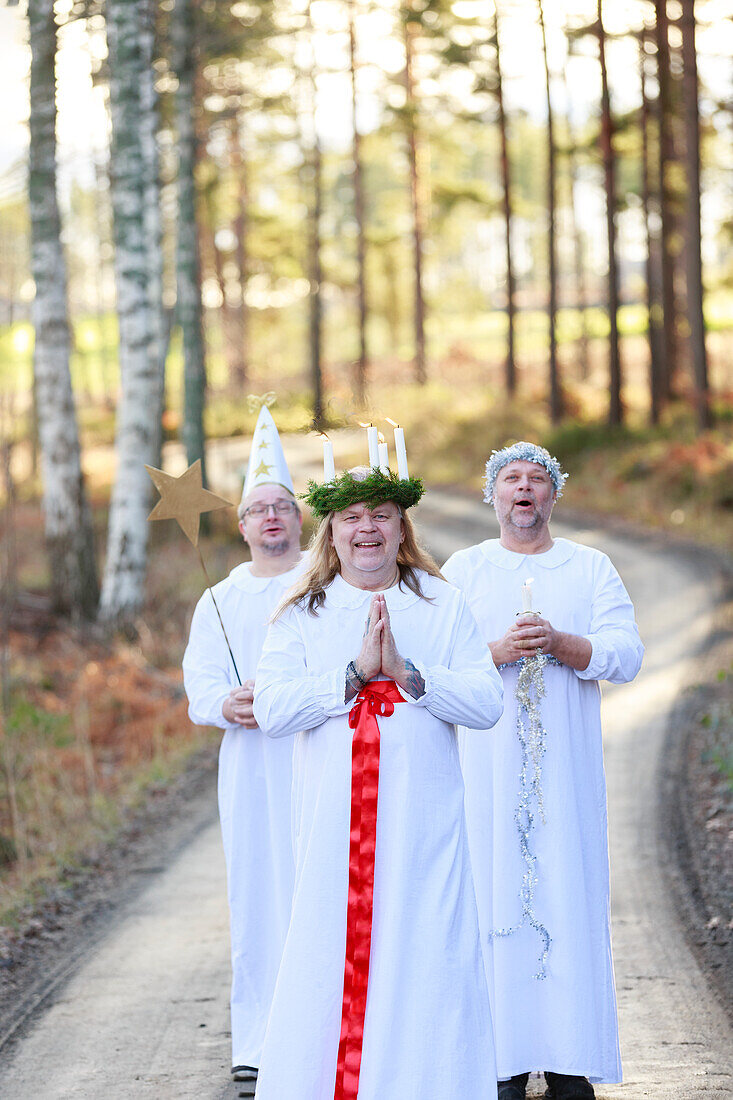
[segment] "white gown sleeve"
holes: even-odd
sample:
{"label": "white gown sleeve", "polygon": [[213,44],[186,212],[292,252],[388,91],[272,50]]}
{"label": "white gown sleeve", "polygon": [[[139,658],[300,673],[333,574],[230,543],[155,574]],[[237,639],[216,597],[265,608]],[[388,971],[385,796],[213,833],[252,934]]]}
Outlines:
{"label": "white gown sleeve", "polygon": [[319,675],[308,675],[305,648],[297,623],[297,611],[290,609],[270,625],[257,669],[255,680],[254,714],[261,729],[270,737],[281,737],[317,727],[330,717],[347,712],[352,704],[344,702],[346,687],[346,659],[337,667]]}
{"label": "white gown sleeve", "polygon": [[503,685],[488,648],[481,639],[477,625],[462,593],[455,593],[456,609],[449,666],[434,665],[424,668],[420,662],[415,662],[427,686],[424,695],[417,699],[406,696],[409,702],[426,707],[435,717],[452,724],[461,725],[471,729],[488,729],[498,721],[503,711]]}
{"label": "white gown sleeve", "polygon": [[183,659],[184,686],[189,702],[189,716],[194,723],[200,725],[210,725],[225,729],[230,726],[222,714],[222,705],[231,690],[237,686],[224,636],[214,608],[210,592],[207,590],[197,604],[192,620],[188,643]]}
{"label": "white gown sleeve", "polygon": [[585,636],[592,646],[592,652],[589,664],[584,670],[576,671],[577,677],[587,680],[605,680],[615,683],[625,683],[634,679],[641,666],[644,650],[635,620],[633,606],[624,585],[610,560],[601,554],[594,583],[590,628]]}

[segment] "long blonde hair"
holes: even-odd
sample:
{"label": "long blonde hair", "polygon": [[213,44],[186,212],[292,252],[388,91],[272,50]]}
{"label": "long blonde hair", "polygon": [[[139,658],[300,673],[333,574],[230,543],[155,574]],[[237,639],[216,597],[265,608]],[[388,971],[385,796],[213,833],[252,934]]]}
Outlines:
{"label": "long blonde hair", "polygon": [[[289,606],[306,606],[310,614],[316,615],[326,599],[326,590],[340,570],[339,558],[330,540],[332,522],[335,512],[323,517],[313,534],[307,549],[309,564],[295,585],[274,612],[273,620],[277,619]],[[438,565],[429,553],[421,546],[413,523],[408,514],[400,509],[400,514],[403,524],[404,538],[398,549],[397,562],[399,581],[421,598],[431,599],[423,595],[418,570],[443,579]]]}

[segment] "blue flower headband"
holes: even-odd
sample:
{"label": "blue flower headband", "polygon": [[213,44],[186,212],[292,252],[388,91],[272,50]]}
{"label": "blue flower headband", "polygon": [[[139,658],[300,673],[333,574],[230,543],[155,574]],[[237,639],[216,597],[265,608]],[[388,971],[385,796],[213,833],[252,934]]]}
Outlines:
{"label": "blue flower headband", "polygon": [[546,449],[538,445],[525,441],[521,441],[500,450],[494,450],[486,464],[485,478],[484,499],[489,504],[494,504],[494,489],[497,476],[500,470],[511,462],[518,461],[526,461],[538,464],[545,468],[553,484],[557,497],[562,496],[562,491],[566,480],[569,475],[563,472],[557,459],[550,455]]}

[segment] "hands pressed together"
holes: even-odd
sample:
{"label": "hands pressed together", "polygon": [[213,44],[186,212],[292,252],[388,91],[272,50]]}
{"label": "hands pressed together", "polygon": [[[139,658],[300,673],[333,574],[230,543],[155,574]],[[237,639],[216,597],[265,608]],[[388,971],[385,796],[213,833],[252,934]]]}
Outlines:
{"label": "hands pressed together", "polygon": [[416,699],[425,693],[425,683],[419,671],[409,659],[404,659],[399,653],[392,633],[388,608],[383,594],[376,594],[371,602],[362,640],[362,646],[359,655],[350,665],[356,673],[357,680],[352,679],[347,681],[347,699],[358,693],[360,686],[357,681],[362,681],[361,686],[381,673],[385,677],[393,680]]}

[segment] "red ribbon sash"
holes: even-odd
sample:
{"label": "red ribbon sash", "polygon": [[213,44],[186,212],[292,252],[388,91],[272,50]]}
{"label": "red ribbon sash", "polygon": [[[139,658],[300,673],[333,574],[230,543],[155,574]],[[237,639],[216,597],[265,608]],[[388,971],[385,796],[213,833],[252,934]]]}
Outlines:
{"label": "red ribbon sash", "polygon": [[349,869],[346,946],[341,1026],[334,1100],[357,1100],[358,1094],[370,959],[379,774],[380,732],[376,716],[387,717],[394,713],[394,704],[404,701],[394,681],[373,681],[360,691],[349,714],[349,725],[353,729]]}

